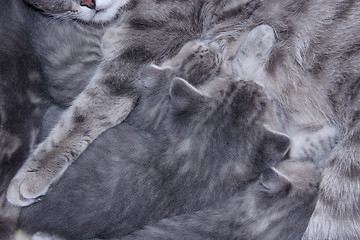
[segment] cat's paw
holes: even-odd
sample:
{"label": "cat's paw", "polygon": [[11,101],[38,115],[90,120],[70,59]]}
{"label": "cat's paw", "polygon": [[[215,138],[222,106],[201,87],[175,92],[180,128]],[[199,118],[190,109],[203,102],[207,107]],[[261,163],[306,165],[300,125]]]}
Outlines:
{"label": "cat's paw", "polygon": [[337,128],[329,125],[325,125],[314,129],[309,128],[299,132],[291,138],[292,142],[290,149],[290,157],[300,159],[309,159],[315,162],[321,168],[323,168],[325,164],[324,159],[328,159],[327,158],[331,151],[339,141],[341,134]]}
{"label": "cat's paw", "polygon": [[268,61],[272,47],[273,47],[276,41],[275,33],[272,27],[264,24],[265,25],[260,25],[251,30],[238,50],[232,62],[232,67],[234,72],[242,76],[248,76],[255,72]]}
{"label": "cat's paw", "polygon": [[[7,198],[10,203],[16,206],[27,206],[39,200],[48,190],[51,184],[59,178],[66,168],[65,164],[56,163],[56,167],[50,166],[44,164],[40,167],[39,165],[40,161],[36,161],[31,157],[20,169],[13,179],[11,181],[7,190]],[[43,161],[43,163],[47,161]]]}
{"label": "cat's paw", "polygon": [[36,176],[36,172],[34,172],[28,169],[21,169],[17,175],[11,181],[7,191],[7,198],[10,203],[16,206],[24,207],[30,205],[38,200],[40,196],[45,194],[49,186],[49,183],[44,186],[44,182]]}

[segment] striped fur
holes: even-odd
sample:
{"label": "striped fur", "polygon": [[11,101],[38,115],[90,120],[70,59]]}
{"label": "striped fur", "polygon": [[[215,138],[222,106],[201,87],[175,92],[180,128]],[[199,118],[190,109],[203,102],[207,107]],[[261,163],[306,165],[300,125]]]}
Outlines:
{"label": "striped fur", "polygon": [[[270,54],[270,61],[265,64],[266,74],[264,78],[255,80],[262,85],[278,107],[280,119],[279,128],[291,137],[295,137],[302,130],[312,126],[334,127],[340,134],[339,142],[329,156],[323,162],[325,166],[318,201],[304,239],[359,239],[359,212],[357,207],[360,201],[359,184],[359,107],[359,85],[360,73],[357,68],[360,62],[359,53],[359,15],[360,3],[353,0],[267,0],[239,1],[232,0],[164,1],[137,1],[133,0],[116,25],[109,26],[102,40],[101,48],[104,60],[96,70],[88,85],[76,98],[63,120],[69,132],[77,134],[64,134],[59,125],[50,137],[35,153],[43,154],[42,149],[47,151],[44,156],[33,155],[14,181],[9,192],[10,200],[19,205],[26,205],[33,202],[38,196],[45,193],[49,184],[61,176],[62,171],[102,132],[123,120],[131,110],[139,95],[136,82],[136,71],[143,65],[152,62],[160,62],[175,54],[185,42],[197,38],[211,39],[218,42],[222,50],[229,59],[236,57],[236,52],[249,31],[258,25],[266,23],[274,29],[277,40]],[[23,197],[28,197],[28,201],[22,201],[19,194],[20,190]],[[102,117],[104,113],[112,112],[108,119]],[[33,165],[38,158],[42,167]],[[26,172],[37,168],[37,174]],[[120,101],[125,103],[124,109],[118,105]],[[46,2],[38,0],[44,6]],[[59,169],[51,168],[60,165]],[[76,106],[86,106],[80,109]],[[91,126],[86,128],[79,126]]]}

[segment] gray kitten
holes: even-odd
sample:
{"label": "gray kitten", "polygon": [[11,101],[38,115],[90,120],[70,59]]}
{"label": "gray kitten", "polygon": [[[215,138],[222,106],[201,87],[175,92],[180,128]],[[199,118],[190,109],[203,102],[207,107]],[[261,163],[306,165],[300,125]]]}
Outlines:
{"label": "gray kitten", "polygon": [[[218,46],[208,42],[191,42],[184,47],[175,58],[159,66],[152,65],[143,70],[140,79],[145,86],[138,104],[129,116],[123,123],[101,135],[64,174],[57,184],[39,202],[22,209],[18,225],[31,233],[41,231],[73,239],[106,238],[121,237],[153,221],[172,216],[191,212],[220,203],[239,192],[251,181],[257,178],[263,170],[272,166],[287,153],[290,140],[284,135],[270,131],[264,127],[267,99],[260,87],[253,83],[240,81],[232,76],[224,75],[221,70],[222,60]],[[205,71],[208,75],[206,79],[202,78]],[[188,77],[189,82],[185,81],[182,77]]]}
{"label": "gray kitten", "polygon": [[309,161],[287,160],[278,164],[275,168],[271,168],[264,172],[260,178],[249,185],[245,191],[238,193],[225,202],[220,204],[215,207],[207,208],[194,213],[181,215],[159,221],[131,234],[123,239],[126,240],[144,239],[149,240],[180,240],[187,239],[202,240],[209,239],[217,240],[221,239],[232,240],[292,240],[301,239],[316,203],[316,198],[320,181],[320,173],[315,164]]}

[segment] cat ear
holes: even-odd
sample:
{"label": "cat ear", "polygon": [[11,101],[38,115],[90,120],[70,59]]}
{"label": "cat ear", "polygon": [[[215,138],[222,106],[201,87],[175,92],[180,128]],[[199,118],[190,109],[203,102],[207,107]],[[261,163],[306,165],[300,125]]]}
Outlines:
{"label": "cat ear", "polygon": [[169,95],[170,95],[171,103],[172,108],[175,114],[180,113],[185,111],[190,112],[193,110],[196,110],[202,106],[203,106],[207,99],[207,97],[196,88],[185,80],[179,77],[175,77],[172,82]]}
{"label": "cat ear", "polygon": [[291,182],[287,179],[287,177],[276,169],[276,168],[272,167],[264,171],[261,175],[259,180],[260,188],[261,191],[266,193],[270,196],[278,196],[282,194],[287,194],[291,188],[292,186]]}
{"label": "cat ear", "polygon": [[288,153],[290,145],[290,138],[286,135],[282,133],[272,130],[271,130],[267,127],[264,126],[265,130],[265,133],[262,141],[261,150],[259,153],[260,154],[259,158],[266,166],[270,167],[274,166],[278,162]]}

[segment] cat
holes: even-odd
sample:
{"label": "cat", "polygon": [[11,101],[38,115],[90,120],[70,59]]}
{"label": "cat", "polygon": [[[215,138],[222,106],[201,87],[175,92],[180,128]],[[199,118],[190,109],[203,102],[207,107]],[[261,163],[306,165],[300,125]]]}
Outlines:
{"label": "cat", "polygon": [[[250,182],[257,178],[263,170],[275,165],[287,152],[290,142],[285,135],[271,131],[263,126],[267,104],[267,98],[255,83],[242,81],[234,76],[223,74],[221,68],[222,62],[217,45],[206,41],[197,41],[186,44],[175,58],[165,62],[162,66],[151,65],[142,71],[140,78],[144,88],[138,104],[123,123],[101,135],[80,157],[64,174],[57,184],[37,203],[22,209],[18,226],[31,233],[41,231],[71,239],[111,238],[124,236],[149,222],[176,215],[190,212],[222,202],[243,189]],[[190,81],[186,81],[181,77],[187,77]],[[206,80],[202,77],[206,73]]]}
{"label": "cat", "polygon": [[264,172],[257,180],[248,185],[245,191],[236,194],[226,201],[214,207],[207,208],[196,212],[172,217],[149,225],[121,239],[124,240],[138,240],[142,239],[151,240],[175,240],[190,239],[199,240],[212,239],[216,240],[220,239],[269,240],[296,240],[301,238],[306,228],[315,205],[318,188],[321,179],[320,172],[315,164],[311,161],[289,160],[281,161],[275,168],[270,168]]}
{"label": "cat", "polygon": [[[104,35],[102,45],[102,54],[107,55],[113,53],[107,47],[112,46],[124,64],[111,66],[112,70],[116,69],[124,75],[105,81],[113,89],[112,93],[123,93],[114,79],[134,79],[131,74],[125,76],[126,69],[133,69],[135,73],[141,65],[152,61],[159,62],[175,54],[184,43],[194,38],[213,39],[219,43],[229,58],[238,59],[236,51],[248,32],[255,27],[266,22],[276,31],[277,41],[271,52],[270,61],[263,63],[267,73],[257,82],[265,87],[267,93],[278,108],[277,115],[280,119],[279,129],[294,139],[306,140],[306,133],[311,137],[313,130],[325,129],[325,135],[335,133],[339,136],[331,153],[319,160],[324,169],[320,192],[316,206],[304,239],[358,239],[360,230],[357,224],[360,217],[357,210],[360,195],[357,186],[359,182],[357,160],[359,155],[358,136],[358,93],[359,89],[357,65],[357,20],[359,5],[356,1],[340,0],[323,1],[319,0],[302,1],[284,0],[264,0],[242,1],[225,0],[201,1],[181,2],[181,8],[176,8],[180,2],[152,2],[132,1],[119,19],[120,26],[108,29]],[[35,201],[37,197],[45,193],[49,185],[60,176],[68,164],[48,173],[46,165],[35,173],[26,171],[32,169],[33,159],[38,159],[40,151],[36,151],[14,180],[9,189],[8,199],[18,205],[26,205]],[[120,116],[115,123],[99,128],[92,126],[97,131],[73,151],[73,147],[53,149],[48,157],[39,158],[41,163],[61,161],[63,154],[70,153],[69,162],[73,161],[94,138],[107,128],[122,120]],[[70,122],[72,111],[88,90],[84,90],[75,100],[63,118]],[[134,87],[120,87],[134,94],[126,110],[131,111],[137,95]],[[93,83],[100,74],[100,69],[97,73],[86,89],[90,89]],[[79,11],[69,11],[70,17],[78,18]],[[234,63],[235,72],[241,72],[245,69]],[[47,3],[42,1],[37,5],[45,11]],[[50,143],[51,136],[58,137],[55,130],[45,142]],[[23,198],[19,200],[19,184],[23,184],[21,194]],[[97,86],[95,92],[100,93],[103,88]],[[108,107],[99,107],[99,109],[109,111]],[[114,61],[104,61],[103,66]],[[107,68],[105,72],[110,73],[115,73]],[[79,132],[81,127],[73,127]],[[95,106],[88,103],[86,107]],[[135,44],[131,47],[125,44]],[[133,60],[130,65],[129,57]],[[137,42],[142,45],[136,47]],[[62,151],[66,148],[71,151]],[[91,101],[98,99],[94,97]]]}

